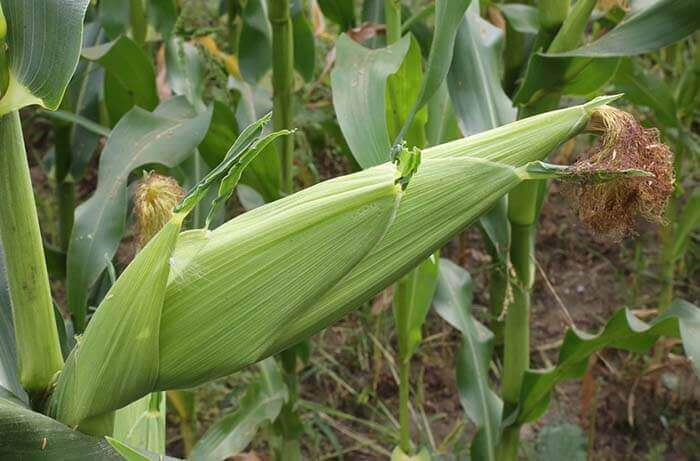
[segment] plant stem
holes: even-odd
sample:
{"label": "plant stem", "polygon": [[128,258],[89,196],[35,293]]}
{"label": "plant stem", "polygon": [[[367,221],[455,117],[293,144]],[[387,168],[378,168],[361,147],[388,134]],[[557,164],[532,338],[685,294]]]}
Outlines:
{"label": "plant stem", "polygon": [[[272,26],[272,54],[273,118],[274,130],[292,129],[292,93],[294,70],[293,39],[289,0],[272,0],[268,3],[269,13],[269,19]],[[292,173],[294,141],[294,136],[284,136],[276,141],[281,160],[281,171],[282,191],[288,194],[293,192],[293,177]]]}
{"label": "plant stem", "polygon": [[18,362],[21,383],[33,399],[40,399],[50,384],[54,374],[62,368],[63,362],[53,310],[53,306],[41,235],[24,143],[21,124],[18,112],[12,112],[0,118],[0,217],[0,234],[4,251],[18,355]]}
{"label": "plant stem", "polygon": [[242,11],[240,0],[227,0],[227,18],[229,38],[229,45],[232,54],[237,55],[238,53],[238,47],[240,27],[239,28],[240,21],[238,18]]}
{"label": "plant stem", "polygon": [[385,0],[385,14],[386,36],[387,45],[394,43],[401,38],[401,5],[400,0]]}
{"label": "plant stem", "polygon": [[279,354],[281,360],[283,372],[283,378],[288,391],[288,399],[282,407],[278,420],[281,426],[282,430],[283,441],[279,458],[280,461],[294,461],[302,459],[299,438],[299,426],[298,417],[295,412],[299,398],[299,384],[298,375],[296,371],[297,355],[297,347],[292,347]]}
{"label": "plant stem", "polygon": [[410,359],[405,359],[400,357],[399,370],[399,412],[400,434],[400,447],[403,452],[407,454],[411,453],[410,429],[409,408],[409,389]]}
{"label": "plant stem", "polygon": [[71,157],[70,138],[70,126],[58,121],[54,123],[55,141],[55,170],[56,194],[58,209],[58,225],[59,247],[65,252],[67,252],[74,221],[75,199],[75,190],[73,181],[68,177],[70,170]]}

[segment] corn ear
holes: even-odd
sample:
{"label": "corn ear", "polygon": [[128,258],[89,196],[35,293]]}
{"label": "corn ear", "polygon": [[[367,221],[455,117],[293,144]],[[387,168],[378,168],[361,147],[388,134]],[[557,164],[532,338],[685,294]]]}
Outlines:
{"label": "corn ear", "polygon": [[[387,164],[323,183],[282,200],[255,210],[231,221],[212,232],[206,241],[180,252],[181,275],[168,284],[161,327],[161,364],[158,389],[188,386],[228,374],[285,348],[333,323],[406,273],[492,206],[497,199],[528,177],[524,165],[543,158],[559,145],[582,130],[594,110],[615,97],[597,99],[587,104],[530,118],[474,136],[423,151],[423,161],[403,195],[396,218],[379,244],[357,264],[347,265],[348,273],[337,283],[327,283],[321,288],[318,281],[284,269],[251,272],[251,261],[266,261],[259,251],[242,254],[243,240],[272,231],[284,240],[285,227],[293,223],[294,213],[280,218],[279,211],[298,206],[329,188],[351,187],[378,175],[389,175]],[[325,247],[331,240],[337,247],[338,254],[315,258],[310,275],[336,265],[344,252],[361,238],[355,233],[334,236],[332,232],[297,246],[292,238],[284,242],[277,251],[286,251],[279,261],[292,266],[307,267],[312,256],[320,256],[318,246]],[[269,297],[269,292],[279,290],[279,284],[293,286],[295,291],[310,294],[292,307],[282,296]],[[251,282],[262,289],[258,292],[247,288]]]}

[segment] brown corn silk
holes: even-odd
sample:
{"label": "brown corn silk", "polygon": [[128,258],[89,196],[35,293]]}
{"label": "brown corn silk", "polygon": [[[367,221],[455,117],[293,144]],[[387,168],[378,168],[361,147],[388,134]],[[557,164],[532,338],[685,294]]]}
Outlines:
{"label": "brown corn silk", "polygon": [[658,130],[644,128],[629,113],[607,106],[596,111],[589,124],[589,130],[601,135],[595,146],[583,155],[582,159],[574,164],[574,170],[583,173],[593,173],[600,170],[619,171],[633,169],[645,171],[650,176],[629,177],[598,184],[583,182],[573,187],[580,220],[602,238],[617,241],[634,232],[637,216],[651,222],[664,223],[664,212],[674,187],[673,156],[668,146],[660,142]]}

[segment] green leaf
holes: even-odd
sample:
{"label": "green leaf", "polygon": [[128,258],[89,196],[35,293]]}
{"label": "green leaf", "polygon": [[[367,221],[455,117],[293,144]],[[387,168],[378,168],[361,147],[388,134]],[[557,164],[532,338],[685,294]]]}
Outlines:
{"label": "green leaf", "polygon": [[162,38],[166,41],[169,39],[176,24],[178,17],[178,12],[174,0],[149,0],[147,3],[147,14],[149,22],[156,31],[160,33]]}
{"label": "green leaf", "polygon": [[471,444],[471,455],[474,460],[487,460],[496,461],[495,452],[500,432],[502,402],[495,392],[489,386],[489,366],[493,350],[493,334],[474,319],[471,313],[473,290],[471,277],[467,271],[443,257],[440,261],[440,267],[437,288],[433,302],[436,312],[451,325],[462,332],[463,339],[456,358],[457,384],[461,403],[467,415],[477,427],[477,432]]}
{"label": "green leaf", "polygon": [[98,439],[85,435],[66,426],[53,419],[20,406],[0,397],[0,431],[3,435],[0,439],[0,458],[10,460],[37,461],[72,460],[81,461],[104,460],[122,461],[122,459],[105,440]]}
{"label": "green leaf", "polygon": [[674,231],[674,243],[672,252],[674,260],[682,258],[689,243],[693,231],[700,227],[700,189],[695,189],[688,199],[677,221],[676,227]]}
{"label": "green leaf", "polygon": [[458,126],[458,122],[453,108],[447,88],[447,84],[444,83],[428,104],[428,120],[425,127],[427,145],[432,146],[461,138],[462,135]]}
{"label": "green leaf", "polygon": [[363,169],[383,163],[388,160],[391,146],[387,131],[387,125],[385,113],[385,94],[388,77],[398,71],[410,47],[410,37],[406,36],[397,42],[388,47],[376,50],[367,49],[356,43],[346,35],[341,35],[336,44],[336,63],[331,75],[331,82],[334,105],[339,124],[354,156]]}
{"label": "green leaf", "polygon": [[574,50],[556,54],[555,56],[567,56],[606,57],[629,56],[645,53],[659,49],[686,37],[700,28],[700,11],[696,0],[659,0],[652,3],[646,8],[633,14],[629,18],[625,18],[620,24],[597,40]]}
{"label": "green leaf", "polygon": [[1,0],[2,7],[8,27],[7,42],[10,69],[10,79],[7,91],[0,100],[0,116],[28,105],[38,104],[50,109],[57,109],[77,64],[82,42],[82,25],[89,0]]}
{"label": "green leaf", "polygon": [[113,437],[118,440],[134,447],[157,453],[165,454],[166,418],[166,400],[164,392],[157,392],[148,395],[120,409],[115,411]]}
{"label": "green leaf", "polygon": [[313,78],[314,74],[316,57],[314,33],[304,13],[303,4],[303,0],[292,0],[291,13],[291,17],[293,33],[294,59],[294,66],[296,70],[306,82],[310,82]]}
{"label": "green leaf", "polygon": [[355,13],[354,0],[318,0],[318,4],[322,12],[326,17],[340,26],[341,31],[346,31],[354,27],[356,22]]}
{"label": "green leaf", "polygon": [[127,31],[130,23],[130,8],[128,4],[128,0],[101,0],[98,9],[98,19],[110,40],[114,40]]}
{"label": "green leaf", "polygon": [[0,244],[0,387],[12,393],[14,397],[19,398],[23,403],[28,403],[28,398],[20,383],[13,323],[11,306],[4,264],[4,255],[1,242]]}
{"label": "green leaf", "polygon": [[159,101],[155,80],[155,72],[149,58],[138,44],[126,36],[122,36],[114,41],[83,50],[82,56],[86,59],[100,63],[106,71],[105,88],[105,100],[108,109],[111,125],[116,124],[126,112],[135,105],[147,110],[154,110]]}
{"label": "green leaf", "polygon": [[239,130],[237,121],[235,115],[231,110],[229,106],[216,99],[211,106],[213,106],[212,119],[209,128],[205,137],[198,149],[200,153],[209,166],[214,167],[220,163],[224,158],[236,139]]}
{"label": "green leaf", "polygon": [[[192,106],[199,111],[204,108],[203,97],[205,82],[206,68],[207,64],[204,57],[196,46],[178,37],[174,37],[166,43],[166,66],[168,82],[174,94],[185,96]],[[218,109],[214,108],[215,114]]]}
{"label": "green leaf", "polygon": [[[417,41],[411,35],[411,44],[401,65],[396,73],[389,76],[387,80],[386,103],[386,118],[388,132],[390,139],[396,139],[404,123],[410,115],[412,109],[419,96],[420,86],[423,79],[421,51]],[[427,107],[417,113],[406,133],[405,140],[409,147],[424,147],[426,143],[425,134],[425,125],[427,121]]]}
{"label": "green leaf", "polygon": [[97,188],[93,196],[76,209],[75,222],[68,251],[67,266],[68,273],[67,278],[68,304],[74,319],[76,331],[81,331],[84,327],[88,293],[114,254],[124,231],[127,208],[127,196],[126,185],[130,172],[141,166],[154,163],[175,167],[187,157],[203,139],[209,124],[211,111],[196,115],[183,98],[174,98],[163,104],[152,114],[139,108],[132,109],[115,127],[100,158]]}
{"label": "green leaf", "polygon": [[539,13],[537,8],[526,4],[510,3],[504,3],[495,5],[503,14],[507,21],[509,26],[513,28],[515,31],[526,34],[538,34],[540,27]]}
{"label": "green leaf", "polygon": [[208,430],[197,443],[193,449],[190,457],[190,461],[214,461],[231,457],[241,452],[252,440],[261,426],[274,422],[288,397],[288,393],[277,364],[273,358],[269,358],[259,363],[261,371],[258,380],[249,385],[236,410],[224,416],[212,426]]}
{"label": "green leaf", "polygon": [[625,98],[635,104],[646,106],[653,110],[654,116],[662,123],[669,127],[678,126],[676,103],[672,92],[665,81],[649,72],[632,59],[623,58],[613,80],[616,90],[625,94]]}
{"label": "green leaf", "polygon": [[454,56],[447,80],[452,102],[459,119],[463,135],[471,135],[515,121],[516,111],[500,84],[501,67],[500,60],[503,49],[503,31],[484,20],[478,15],[478,4],[476,1],[465,14],[465,19],[460,23],[454,48]]}
{"label": "green leaf", "polygon": [[676,300],[665,312],[648,324],[638,319],[627,309],[619,309],[606,324],[600,333],[594,335],[580,331],[574,328],[567,330],[556,365],[549,369],[525,371],[517,414],[507,417],[510,421],[514,415],[516,424],[535,420],[546,410],[552,390],[559,382],[582,377],[590,355],[604,348],[609,347],[643,353],[647,351],[657,340],[660,336],[678,337],[682,339],[686,355],[691,361],[696,372],[700,377],[700,342],[696,340],[700,335],[700,308],[683,300]]}
{"label": "green leaf", "polygon": [[588,459],[586,447],[587,443],[587,439],[586,435],[580,427],[576,425],[568,423],[560,424],[556,423],[545,426],[539,430],[535,447],[537,461],[559,461],[563,460],[572,461],[585,461]]}
{"label": "green leaf", "polygon": [[422,327],[430,307],[436,288],[438,273],[438,259],[437,255],[433,255],[397,282],[395,289],[393,306],[400,360],[409,361],[422,340]]}
{"label": "green leaf", "polygon": [[[99,120],[100,102],[104,76],[104,72],[97,64],[92,62],[83,61],[79,63],[70,85],[62,106],[76,116],[88,120],[100,128],[102,127],[93,121]],[[70,161],[71,174],[75,180],[81,178],[97,147],[101,134],[94,131],[80,123],[73,122],[70,133],[71,163]],[[90,23],[85,28],[83,47],[90,47],[102,42],[104,34],[96,23]]]}
{"label": "green leaf", "polygon": [[396,149],[396,144],[401,142],[410,127],[414,117],[422,107],[426,105],[430,99],[440,87],[448,73],[452,61],[457,31],[471,0],[437,0],[435,15],[435,29],[430,49],[427,66],[421,87],[420,94],[404,124],[401,132],[395,140],[393,148]]}
{"label": "green leaf", "polygon": [[249,0],[246,4],[241,15],[242,25],[240,33],[238,54],[240,70],[244,79],[250,83],[254,83],[261,79],[267,71],[271,68],[272,60],[271,28],[267,18],[267,8],[264,0]]}

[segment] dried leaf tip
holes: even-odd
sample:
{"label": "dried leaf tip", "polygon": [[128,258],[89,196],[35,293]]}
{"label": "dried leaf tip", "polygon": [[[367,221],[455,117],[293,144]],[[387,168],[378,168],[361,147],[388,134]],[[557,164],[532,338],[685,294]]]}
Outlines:
{"label": "dried leaf tip", "polygon": [[587,129],[600,135],[599,142],[572,166],[574,170],[581,173],[592,173],[603,170],[611,171],[640,170],[649,173],[649,176],[626,177],[604,183],[584,182],[575,186],[574,194],[581,221],[603,238],[618,241],[633,232],[637,215],[651,222],[663,223],[665,209],[674,187],[673,155],[668,146],[660,142],[658,130],[644,128],[627,112],[608,106],[602,106],[594,112]]}
{"label": "dried leaf tip", "polygon": [[136,226],[139,243],[143,246],[173,217],[173,208],[184,198],[185,192],[174,179],[152,172],[144,173],[144,177],[136,188],[134,200],[135,204],[134,211],[136,218]]}

